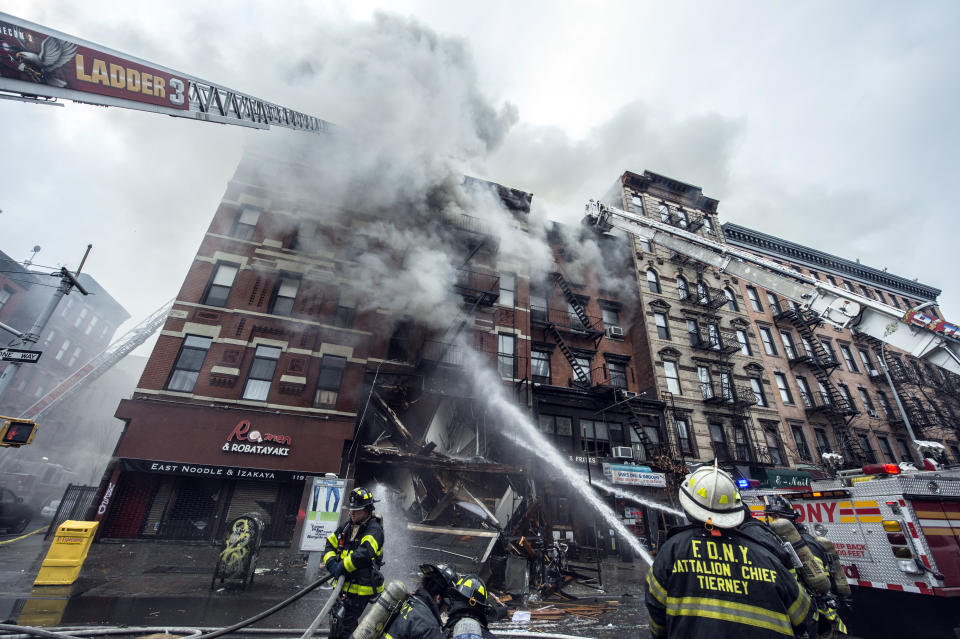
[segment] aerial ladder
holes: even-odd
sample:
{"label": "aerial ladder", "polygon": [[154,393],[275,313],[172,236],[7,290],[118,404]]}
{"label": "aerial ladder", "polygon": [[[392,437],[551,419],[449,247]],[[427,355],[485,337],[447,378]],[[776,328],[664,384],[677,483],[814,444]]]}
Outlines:
{"label": "aerial ladder", "polygon": [[91,384],[126,356],[145,342],[163,325],[174,302],[170,300],[137,325],[107,346],[104,350],[58,384],[21,413],[20,418],[37,420],[57,405]]}
{"label": "aerial ladder", "polygon": [[960,330],[957,326],[921,312],[928,304],[922,304],[905,314],[899,309],[796,272],[786,267],[734,247],[719,243],[659,221],[634,214],[592,200],[587,204],[584,223],[602,232],[618,229],[628,234],[663,246],[692,259],[766,289],[797,303],[802,311],[807,311],[838,327],[854,329],[954,373],[960,374]]}
{"label": "aerial ladder", "polygon": [[134,57],[28,21],[0,12],[0,98],[39,104],[62,106],[61,98],[83,103],[132,109],[201,121],[263,129],[275,126],[314,133],[323,133],[333,130],[329,122],[193,76]]}

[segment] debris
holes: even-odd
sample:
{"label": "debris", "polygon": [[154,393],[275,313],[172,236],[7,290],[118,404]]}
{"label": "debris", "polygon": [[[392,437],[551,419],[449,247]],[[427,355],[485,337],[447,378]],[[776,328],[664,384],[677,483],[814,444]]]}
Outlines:
{"label": "debris", "polygon": [[522,611],[518,610],[513,613],[512,618],[512,623],[518,623],[525,624],[530,622],[531,618],[531,611]]}

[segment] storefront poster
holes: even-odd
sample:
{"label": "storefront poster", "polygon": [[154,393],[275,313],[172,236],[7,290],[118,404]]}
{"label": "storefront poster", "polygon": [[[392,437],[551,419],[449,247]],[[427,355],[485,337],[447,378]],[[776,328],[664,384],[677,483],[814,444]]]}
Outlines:
{"label": "storefront poster", "polygon": [[324,550],[327,537],[336,531],[344,494],[345,480],[334,477],[314,477],[308,498],[307,511],[300,544],[300,551],[320,551]]}
{"label": "storefront poster", "polygon": [[606,463],[602,465],[605,478],[613,484],[647,487],[655,487],[662,488],[666,487],[665,474],[652,472],[648,467],[632,466]]}
{"label": "storefront poster", "polygon": [[809,489],[812,478],[812,475],[807,472],[788,469],[765,469],[765,480],[761,482],[761,487],[768,488]]}

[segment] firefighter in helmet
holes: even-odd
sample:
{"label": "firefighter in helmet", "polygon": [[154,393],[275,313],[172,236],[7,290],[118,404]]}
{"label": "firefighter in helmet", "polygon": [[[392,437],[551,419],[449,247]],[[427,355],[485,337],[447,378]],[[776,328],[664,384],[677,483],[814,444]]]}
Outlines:
{"label": "firefighter in helmet", "polygon": [[331,613],[330,639],[348,638],[356,628],[366,605],[384,590],[384,579],[379,569],[383,562],[383,552],[384,536],[381,517],[374,513],[375,500],[371,492],[363,488],[356,488],[350,493],[347,505],[349,512],[349,520],[327,538],[323,559],[328,571],[337,580],[333,583],[343,582],[340,600]]}
{"label": "firefighter in helmet", "polygon": [[405,600],[396,617],[384,634],[385,639],[443,639],[441,615],[449,608],[451,594],[458,579],[456,572],[450,567],[444,564],[435,565],[424,564],[419,567],[422,575],[418,588]]}
{"label": "firefighter in helmet", "polygon": [[649,613],[651,634],[655,638],[701,637],[751,639],[765,637],[801,636],[808,630],[814,611],[809,596],[768,548],[736,530],[745,518],[741,497],[731,476],[715,464],[699,468],[685,477],[679,489],[679,501],[693,524],[674,530],[661,548],[647,575],[646,603]]}
{"label": "firefighter in helmet", "polygon": [[460,577],[455,584],[451,592],[451,602],[448,611],[448,619],[444,627],[444,635],[446,639],[476,639],[480,636],[484,639],[492,639],[496,636],[487,628],[488,620],[496,614],[494,608],[488,601],[488,592],[485,584],[478,576],[468,574]]}

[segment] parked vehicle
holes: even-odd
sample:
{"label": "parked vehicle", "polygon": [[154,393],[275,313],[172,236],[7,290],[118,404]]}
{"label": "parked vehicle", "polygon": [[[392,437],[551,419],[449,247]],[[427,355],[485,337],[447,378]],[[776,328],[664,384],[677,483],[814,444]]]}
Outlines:
{"label": "parked vehicle", "polygon": [[20,533],[26,528],[33,516],[33,511],[28,505],[24,504],[23,498],[18,496],[10,490],[6,488],[0,487],[0,529],[4,529],[8,533]]}

